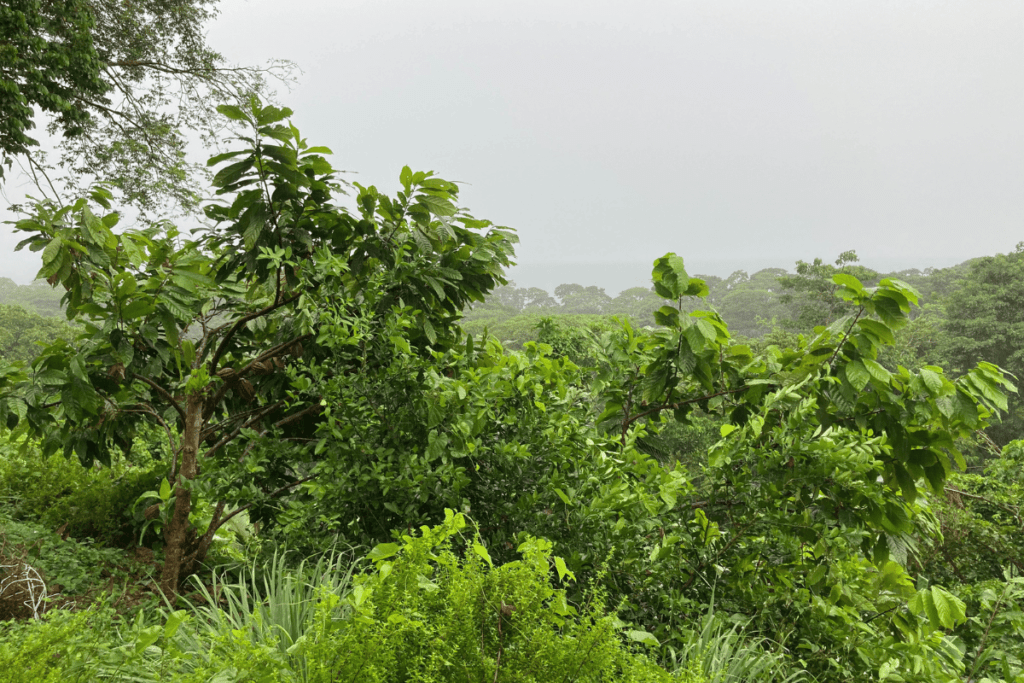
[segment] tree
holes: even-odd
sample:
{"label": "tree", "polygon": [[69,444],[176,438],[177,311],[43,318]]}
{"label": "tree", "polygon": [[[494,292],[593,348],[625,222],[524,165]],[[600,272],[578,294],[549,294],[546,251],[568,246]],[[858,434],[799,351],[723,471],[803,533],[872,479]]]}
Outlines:
{"label": "tree", "polygon": [[835,295],[839,288],[831,278],[837,273],[847,273],[870,284],[878,279],[877,273],[861,266],[854,265],[859,259],[853,250],[841,253],[833,265],[825,264],[819,257],[810,263],[798,260],[795,275],[783,275],[778,278],[778,284],[784,290],[788,290],[782,297],[782,302],[793,306],[793,318],[786,323],[790,328],[803,330],[832,323],[840,316],[843,309],[842,303]]}
{"label": "tree", "polygon": [[612,300],[605,292],[603,288],[592,286],[584,287],[578,284],[563,284],[556,287],[554,294],[561,302],[563,312],[568,313],[593,314],[599,314],[607,312]]}
{"label": "tree", "polygon": [[30,312],[46,317],[61,316],[62,312],[60,305],[61,293],[53,290],[44,280],[37,280],[28,285],[19,285],[9,278],[2,277],[0,281],[0,304],[19,306]]}
{"label": "tree", "polygon": [[81,0],[9,0],[0,7],[0,69],[4,84],[0,91],[0,163],[0,180],[4,175],[3,163],[10,167],[12,155],[26,155],[38,142],[26,133],[35,126],[33,106],[51,115],[55,124],[70,136],[81,135],[90,121],[88,111],[78,105],[79,98],[102,99],[110,86],[100,76],[103,65],[93,43],[92,32],[95,24],[89,3]]}
{"label": "tree", "polygon": [[[979,361],[987,361],[1004,368],[1019,378],[1024,377],[1024,242],[1021,242],[1014,253],[979,259],[971,264],[970,270],[944,302],[945,321],[943,347],[955,372],[964,372]],[[1018,396],[1013,398],[1010,416],[1005,423],[989,429],[1000,446],[1020,437],[1024,424]]]}
{"label": "tree", "polygon": [[[473,218],[455,206],[459,187],[427,173],[401,172],[402,191],[393,200],[371,187],[359,187],[356,216],[330,202],[339,189],[322,147],[309,147],[294,126],[281,124],[292,112],[252,101],[247,108],[222,105],[222,113],[250,128],[246,148],[213,157],[211,165],[226,163],[213,178],[218,195],[229,201],[205,207],[216,226],[188,240],[167,222],[115,235],[116,212],[97,217],[84,199],[67,208],[38,203],[34,216],[16,225],[30,236],[22,244],[43,254],[40,276],[64,287],[68,317],[85,327],[73,345],[57,341],[43,352],[28,375],[6,368],[0,418],[17,433],[38,436],[45,455],[60,449],[87,464],[109,461],[113,444],[127,451],[142,422],[157,425],[165,432],[173,454],[165,493],[171,507],[160,586],[169,596],[204,557],[218,527],[243,510],[266,512],[266,502],[319,475],[317,457],[325,448],[316,426],[333,412],[320,391],[323,383],[343,381],[387,360],[399,349],[424,354],[458,343],[460,310],[501,283],[512,252],[513,234]],[[207,524],[191,514],[199,501],[209,506]],[[98,191],[92,199],[108,209],[108,196]]]}
{"label": "tree", "polygon": [[[595,384],[601,400],[597,425],[618,442],[617,474],[603,473],[592,488],[582,487],[565,506],[566,522],[587,539],[607,537],[610,525],[622,533],[612,535],[615,594],[630,596],[630,617],[648,624],[659,638],[672,636],[681,609],[715,599],[716,608],[751,615],[761,627],[776,629],[813,653],[802,659],[816,672],[855,681],[892,658],[914,666],[918,681],[957,680],[963,662],[948,659],[950,644],[942,633],[963,620],[963,605],[941,588],[918,594],[904,569],[910,536],[927,513],[917,500],[931,492],[940,496],[951,468],[966,466],[955,440],[981,427],[1006,406],[1008,382],[994,365],[983,362],[954,382],[935,367],[890,372],[876,361],[880,348],[893,343],[895,331],[907,325],[916,293],[898,280],[883,280],[871,289],[846,272],[830,278],[846,314],[793,348],[771,348],[760,358],[731,341],[728,329],[717,313],[701,311],[686,315],[684,299],[708,293],[703,281],[688,277],[681,258],[669,253],[655,264],[655,290],[670,302],[654,314],[663,328],[642,335],[628,326],[601,339],[601,369]],[[703,481],[698,499],[686,474],[662,469],[636,451],[636,442],[665,421],[686,425],[697,414],[721,419],[720,438],[695,477]],[[930,600],[940,601],[943,619],[929,617],[937,608]],[[871,647],[860,645],[867,632]]]}
{"label": "tree", "polygon": [[[266,91],[264,76],[271,73],[287,78],[288,65],[279,61],[268,68],[232,67],[206,43],[205,26],[216,14],[215,0],[13,0],[0,9],[0,67],[6,84],[0,95],[0,153],[9,165],[13,156],[26,157],[31,172],[61,171],[67,188],[77,195],[99,178],[120,192],[124,202],[150,212],[169,202],[189,211],[199,206],[197,189],[209,181],[202,166],[190,163],[185,156],[188,132],[198,133],[207,144],[227,137],[224,118],[218,116],[213,104]],[[57,167],[48,164],[26,132],[35,126],[35,106],[50,117],[49,132],[62,134]],[[48,194],[57,192],[46,177]]]}

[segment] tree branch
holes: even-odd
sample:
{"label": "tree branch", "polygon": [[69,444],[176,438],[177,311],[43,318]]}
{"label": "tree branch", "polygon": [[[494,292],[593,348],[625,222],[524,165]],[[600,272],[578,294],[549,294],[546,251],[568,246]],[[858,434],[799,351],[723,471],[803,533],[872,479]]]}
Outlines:
{"label": "tree branch", "polygon": [[171,394],[153,380],[131,372],[132,377],[145,383],[151,387],[174,407],[183,423],[185,422],[186,418],[185,412]]}
{"label": "tree branch", "polygon": [[283,404],[283,401],[279,401],[265,407],[257,412],[253,417],[222,438],[213,446],[203,454],[203,458],[207,458],[217,451],[217,450],[231,441],[244,429],[255,423]]}
{"label": "tree branch", "polygon": [[237,331],[245,324],[251,320],[267,315],[275,310],[295,301],[301,296],[301,292],[283,300],[279,300],[265,308],[246,315],[241,318],[232,325],[219,345],[212,358],[209,365],[209,372],[211,376],[215,374],[218,362],[226,350],[227,345]]}
{"label": "tree branch", "polygon": [[[296,486],[314,479],[318,477],[320,473],[315,473],[308,476],[281,487],[269,494],[268,497],[272,498]],[[211,526],[207,533],[214,532],[232,518],[238,514],[252,507],[253,503],[247,503],[228,514],[220,520],[216,527]]]}
{"label": "tree branch", "polygon": [[665,404],[659,405],[637,414],[630,418],[625,423],[627,427],[636,421],[652,414],[659,413],[664,410],[674,410],[683,406],[711,399],[717,397],[739,393],[749,388],[745,386],[729,390],[726,390],[703,396],[671,404]]}
{"label": "tree branch", "polygon": [[[261,362],[269,358],[273,358],[286,348],[313,336],[312,334],[305,334],[294,338],[286,342],[281,343],[258,355],[237,372],[236,379],[242,377],[250,371],[256,362]],[[208,402],[207,406],[204,412],[204,418],[208,418],[216,408],[224,397],[229,388],[229,384],[226,382]]]}

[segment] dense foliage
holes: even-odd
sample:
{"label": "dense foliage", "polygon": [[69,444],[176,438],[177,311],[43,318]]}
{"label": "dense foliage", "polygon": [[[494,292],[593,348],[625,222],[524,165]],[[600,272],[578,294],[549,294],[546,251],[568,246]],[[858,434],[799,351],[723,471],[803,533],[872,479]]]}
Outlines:
{"label": "dense foliage", "polygon": [[[856,265],[856,255],[724,279],[691,277],[680,255],[655,259],[651,286],[609,296],[599,288],[564,284],[553,293],[505,286],[515,235],[457,207],[459,187],[428,172],[401,171],[395,197],[355,184],[348,210],[325,148],[310,146],[288,119],[292,112],[252,99],[219,111],[247,132],[236,149],[211,158],[216,199],[205,207],[207,226],[186,236],[165,220],[115,232],[120,217],[103,187],[67,206],[41,200],[16,227],[43,263],[38,277],[61,291],[65,324],[12,305],[0,307],[0,523],[0,670],[10,680],[332,681],[355,680],[898,681],[1024,681],[1024,557],[1019,406],[1011,374],[1020,364],[1020,250],[950,271],[885,275]],[[3,288],[13,299],[39,290],[11,284]]]}

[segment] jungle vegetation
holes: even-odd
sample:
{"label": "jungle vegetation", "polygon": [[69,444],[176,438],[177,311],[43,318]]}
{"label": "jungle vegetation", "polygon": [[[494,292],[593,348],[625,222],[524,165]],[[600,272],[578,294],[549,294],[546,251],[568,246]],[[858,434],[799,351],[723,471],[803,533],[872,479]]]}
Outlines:
{"label": "jungle vegetation", "polygon": [[[371,185],[347,184],[332,167],[330,150],[302,137],[291,110],[260,97],[247,72],[218,91],[226,99],[202,110],[236,133],[231,149],[210,158],[208,175],[149,164],[133,187],[116,178],[66,200],[54,195],[25,205],[14,227],[40,265],[36,284],[0,283],[0,681],[677,681],[691,683],[746,681],[1024,681],[1024,446],[1017,381],[1024,369],[1024,247],[947,269],[882,274],[858,263],[855,252],[727,279],[691,275],[681,254],[652,255],[651,283],[611,297],[598,287],[566,283],[550,293],[508,283],[517,234],[471,214],[459,202],[459,186],[432,172],[395,168],[401,190],[390,196]],[[0,135],[5,155],[31,155],[31,104],[52,112],[74,143],[102,150],[100,115],[68,108],[106,95],[117,60],[109,41],[130,20],[148,23],[180,48],[204,21],[206,2],[185,2],[172,28],[156,8],[75,2],[62,28],[75,38],[71,55],[47,46],[60,3],[7,3],[0,15],[30,49],[4,52],[21,93],[0,106],[24,118]],[[202,211],[202,230],[143,216],[132,227],[119,226],[126,205],[158,210],[163,202]],[[32,89],[66,56],[84,70],[59,88]],[[213,53],[184,70],[205,78]],[[159,40],[137,50],[164,54]]]}

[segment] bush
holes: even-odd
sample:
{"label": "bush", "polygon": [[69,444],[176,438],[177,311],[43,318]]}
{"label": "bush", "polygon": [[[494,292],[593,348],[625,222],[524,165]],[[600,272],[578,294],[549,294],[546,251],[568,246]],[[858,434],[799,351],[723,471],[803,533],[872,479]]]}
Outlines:
{"label": "bush", "polygon": [[75,461],[70,461],[58,453],[44,459],[35,447],[24,445],[18,448],[8,445],[0,453],[0,498],[13,519],[37,521],[51,529],[60,529],[63,535],[78,538],[93,538],[112,545],[125,546],[132,545],[143,520],[133,515],[133,504],[142,493],[155,487],[166,473],[166,464],[147,462],[143,467],[121,462],[109,468],[83,468]]}
{"label": "bush", "polygon": [[[655,644],[653,637],[641,631],[628,631],[625,624],[606,612],[601,592],[592,592],[586,606],[568,603],[564,591],[552,587],[552,566],[564,582],[573,578],[559,558],[551,558],[548,542],[533,539],[521,545],[522,560],[495,567],[478,539],[461,539],[466,519],[449,511],[442,525],[376,548],[367,556],[373,566],[352,580],[352,565],[337,558],[289,571],[279,557],[260,582],[254,570],[238,582],[201,591],[211,605],[165,614],[165,624],[137,627],[118,649],[123,662],[105,669],[99,680],[174,681],[240,681],[324,683],[337,680],[390,681],[612,681],[696,683],[704,679],[671,675],[623,640],[629,638]],[[453,541],[463,541],[468,549],[462,558],[452,550]]]}
{"label": "bush", "polygon": [[[370,555],[376,571],[358,578],[347,602],[352,613],[339,619],[337,609],[345,605],[339,598],[323,602],[320,612],[323,633],[310,651],[310,680],[325,683],[341,680],[384,681],[439,681],[494,680],[517,681],[670,681],[672,676],[621,640],[625,624],[606,612],[601,591],[590,592],[588,604],[577,606],[568,603],[564,592],[551,586],[552,563],[563,581],[572,578],[559,558],[551,558],[549,542],[533,539],[519,546],[523,559],[493,568],[487,550],[475,538],[462,560],[451,551],[451,540],[465,525],[464,517],[448,512],[443,526],[423,530],[421,537],[403,537],[404,544],[380,544]],[[635,639],[656,644],[652,636],[641,631],[625,631]]]}
{"label": "bush", "polygon": [[[22,571],[26,565],[39,572],[50,596],[57,594],[68,597],[86,594],[105,582],[104,578],[116,573],[116,568],[125,564],[124,554],[120,550],[97,547],[91,544],[62,539],[51,530],[32,522],[20,522],[9,519],[0,514],[0,525],[3,531],[0,541],[0,560]],[[21,615],[17,610],[13,613],[0,612],[0,620]]]}
{"label": "bush", "polygon": [[89,683],[97,679],[97,671],[109,646],[108,640],[113,636],[113,609],[95,606],[79,612],[56,610],[45,615],[41,620],[35,621],[0,623],[0,669],[5,683]]}

